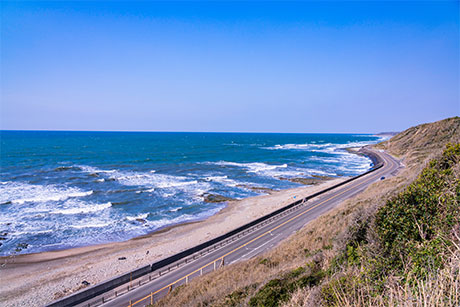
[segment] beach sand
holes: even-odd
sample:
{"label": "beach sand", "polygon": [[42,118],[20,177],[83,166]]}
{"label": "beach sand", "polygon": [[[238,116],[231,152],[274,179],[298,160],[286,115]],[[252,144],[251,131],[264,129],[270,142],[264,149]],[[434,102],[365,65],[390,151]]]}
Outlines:
{"label": "beach sand", "polygon": [[[42,306],[55,300],[85,287],[81,282],[86,281],[93,285],[129,271],[141,266],[147,265],[225,233],[297,200],[347,179],[343,177],[323,182],[318,185],[301,187],[273,192],[269,195],[257,196],[231,202],[217,214],[205,220],[166,228],[162,230],[126,241],[55,251],[21,255],[10,257],[1,257],[0,280],[0,301],[3,306]],[[118,259],[126,256],[126,260]]]}

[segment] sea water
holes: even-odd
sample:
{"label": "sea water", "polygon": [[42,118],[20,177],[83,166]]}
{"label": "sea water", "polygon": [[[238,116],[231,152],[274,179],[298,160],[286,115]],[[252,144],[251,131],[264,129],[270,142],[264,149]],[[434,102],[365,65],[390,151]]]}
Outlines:
{"label": "sea water", "polygon": [[108,132],[1,131],[0,172],[0,255],[37,252],[125,240],[154,231],[166,226],[203,219],[215,214],[225,206],[225,202],[206,202],[206,196],[210,194],[233,199],[240,199],[265,193],[267,189],[278,190],[301,186],[286,179],[320,176],[336,177],[357,175],[371,168],[373,163],[366,157],[347,152],[344,148],[375,143],[383,139],[376,136],[364,134],[293,134],[225,133]]}

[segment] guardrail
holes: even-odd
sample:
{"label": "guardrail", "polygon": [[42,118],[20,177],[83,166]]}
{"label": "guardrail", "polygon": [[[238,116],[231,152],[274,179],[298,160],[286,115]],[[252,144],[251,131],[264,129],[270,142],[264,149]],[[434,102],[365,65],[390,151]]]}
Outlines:
{"label": "guardrail", "polygon": [[[311,199],[321,195],[355,180],[373,172],[384,166],[383,162],[377,154],[367,150],[363,150],[365,155],[369,157],[373,161],[374,165],[369,171],[349,179],[299,200],[239,227],[227,233],[181,252],[149,265],[144,266],[132,271],[104,282],[82,290],[47,305],[47,307],[54,307],[73,306],[87,301],[97,297],[109,291],[114,290],[112,294],[105,297],[98,298],[97,302],[91,302],[87,306],[96,306],[102,304],[124,292],[124,290],[129,291],[180,267],[234,241],[244,235],[254,231],[263,226],[274,221],[296,209],[300,205]],[[140,279],[133,284],[134,279]],[[144,280],[139,278],[147,276]],[[154,276],[149,273],[155,272]],[[129,283],[128,286],[120,287]]]}

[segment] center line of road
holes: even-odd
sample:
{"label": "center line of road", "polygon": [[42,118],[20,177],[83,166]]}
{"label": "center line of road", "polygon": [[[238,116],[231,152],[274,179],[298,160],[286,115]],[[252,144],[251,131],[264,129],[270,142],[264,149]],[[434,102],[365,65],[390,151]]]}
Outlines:
{"label": "center line of road", "polygon": [[[227,256],[245,247],[249,244],[255,241],[277,229],[298,218],[327,202],[357,187],[358,186],[366,184],[378,178],[380,176],[374,174],[367,179],[360,183],[356,183],[349,188],[325,200],[295,216],[275,227],[267,231],[255,238],[219,257],[211,261],[205,265],[182,277],[169,284],[129,305],[127,307],[131,307],[144,300],[164,290],[169,288],[178,282],[192,275],[213,263],[213,262],[221,260]],[[383,157],[384,162],[387,163],[389,162]],[[388,164],[393,165],[391,162]]]}
{"label": "center line of road", "polygon": [[[240,257],[241,258],[240,260],[245,260],[245,257],[250,254],[271,242],[273,240],[277,238],[279,236],[274,236],[274,237],[262,244],[249,251],[249,252],[245,254]],[[236,260],[230,263],[230,264],[235,262],[239,260],[237,259]],[[249,256],[248,260],[250,258]]]}

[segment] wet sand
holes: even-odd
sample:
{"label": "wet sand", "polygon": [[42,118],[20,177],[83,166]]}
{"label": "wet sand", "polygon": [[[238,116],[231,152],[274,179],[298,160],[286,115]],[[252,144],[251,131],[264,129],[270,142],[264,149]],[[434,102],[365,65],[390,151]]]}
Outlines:
{"label": "wet sand", "polygon": [[[257,196],[231,202],[217,214],[205,220],[168,227],[150,234],[134,238],[128,241],[97,245],[54,251],[0,258],[0,305],[11,306],[41,306],[85,287],[81,282],[86,281],[93,285],[134,269],[154,262],[223,234],[259,217],[269,213],[290,203],[347,179],[343,177],[336,179],[325,181],[320,184],[273,192],[268,195]],[[118,260],[123,257],[127,259]]]}

